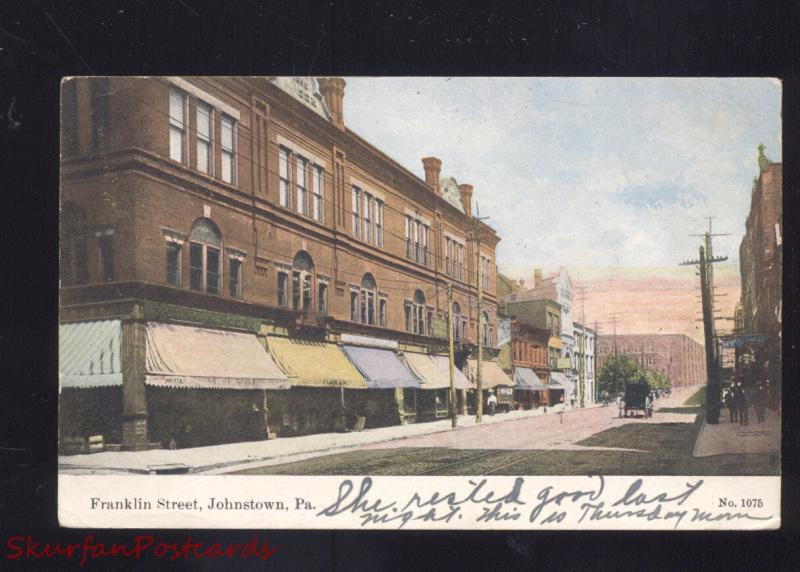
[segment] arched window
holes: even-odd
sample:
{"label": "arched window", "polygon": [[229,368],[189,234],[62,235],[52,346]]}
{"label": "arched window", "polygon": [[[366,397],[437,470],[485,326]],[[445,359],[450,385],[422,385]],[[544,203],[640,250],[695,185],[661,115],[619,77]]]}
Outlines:
{"label": "arched window", "polygon": [[60,220],[60,248],[61,252],[60,267],[61,285],[66,286],[84,283],[88,280],[88,270],[86,246],[86,219],[84,211],[74,203],[67,203],[62,206]]}
{"label": "arched window", "polygon": [[205,291],[212,294],[219,294],[221,290],[221,235],[218,228],[214,222],[206,218],[201,218],[194,223],[190,236],[190,289]]}
{"label": "arched window", "polygon": [[294,310],[312,309],[313,293],[313,276],[314,266],[313,261],[308,253],[304,251],[298,251],[293,260],[292,279],[292,306]]}
{"label": "arched window", "polygon": [[453,310],[453,314],[452,319],[453,325],[454,339],[457,343],[461,341],[461,333],[460,329],[461,317],[461,310],[460,306],[457,302],[453,302],[452,306]]}
{"label": "arched window", "polygon": [[376,310],[377,288],[376,282],[372,274],[367,273],[362,277],[360,294],[361,312],[361,322],[368,324],[376,324]]}
{"label": "arched window", "polygon": [[406,325],[406,331],[413,333],[423,335],[425,334],[425,296],[421,290],[416,290],[411,301],[406,301],[405,311]]}

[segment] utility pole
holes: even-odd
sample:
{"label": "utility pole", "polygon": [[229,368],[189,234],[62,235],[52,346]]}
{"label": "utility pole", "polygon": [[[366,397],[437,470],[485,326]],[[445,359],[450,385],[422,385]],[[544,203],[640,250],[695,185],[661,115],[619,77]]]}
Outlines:
{"label": "utility pole", "polygon": [[[715,217],[705,217],[708,221],[708,231],[702,234],[693,234],[690,236],[700,237],[704,239],[705,251],[705,255],[707,259],[706,271],[709,302],[711,306],[712,317],[715,312],[714,305],[714,301],[717,296],[715,292],[714,276],[713,261],[713,252],[712,237],[723,236],[730,236],[730,233],[713,233],[712,228],[712,222]],[[711,327],[712,339],[716,339],[716,328],[715,321],[712,319]],[[715,343],[713,350],[715,361],[719,361],[719,353]]]}
{"label": "utility pole", "polygon": [[597,319],[594,323],[595,341],[595,347],[593,363],[593,376],[594,384],[593,382],[594,394],[594,403],[598,402],[599,395],[598,390],[598,383],[597,360],[597,341],[599,337],[599,329]]}
{"label": "utility pole", "polygon": [[452,426],[454,429],[457,425],[457,400],[455,387],[454,364],[454,342],[452,296],[452,285],[449,281],[447,284],[447,306],[448,328],[449,356],[449,371],[450,393],[450,411]]}
{"label": "utility pole", "polygon": [[712,258],[708,257],[705,249],[702,245],[699,249],[699,259],[695,261],[685,261],[680,265],[698,265],[701,284],[703,322],[704,326],[704,338],[707,373],[707,383],[705,400],[706,422],[713,424],[718,423],[720,410],[721,391],[719,376],[719,370],[717,366],[715,333],[713,310],[713,299],[710,286],[708,267],[717,262],[725,261],[728,257],[720,257]]}
{"label": "utility pole", "polygon": [[581,337],[579,341],[578,347],[579,365],[578,363],[579,386],[579,405],[581,408],[585,407],[585,361],[586,339],[586,331],[587,327],[585,321],[585,292],[588,287],[583,286],[574,288],[581,293]]}
{"label": "utility pole", "polygon": [[617,336],[617,325],[618,317],[614,315],[610,317],[613,324],[613,341],[614,349],[615,381],[615,390],[616,394],[615,397],[619,395],[620,390],[619,385],[619,368],[618,359]]}
{"label": "utility pole", "polygon": [[483,353],[482,320],[483,294],[482,283],[483,277],[482,270],[481,239],[480,227],[481,221],[490,217],[480,217],[479,205],[476,201],[475,232],[476,248],[477,284],[477,326],[478,352],[476,378],[477,391],[476,400],[476,423],[482,423],[483,401],[482,367]]}

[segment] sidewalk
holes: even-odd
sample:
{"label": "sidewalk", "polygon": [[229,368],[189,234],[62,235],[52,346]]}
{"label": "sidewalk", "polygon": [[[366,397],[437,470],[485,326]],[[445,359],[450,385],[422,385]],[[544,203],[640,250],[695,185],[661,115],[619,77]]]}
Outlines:
{"label": "sidewalk", "polygon": [[[63,473],[123,473],[152,474],[158,466],[172,465],[183,465],[191,473],[205,473],[210,474],[239,465],[248,465],[267,461],[286,462],[330,452],[341,452],[364,445],[437,433],[452,431],[450,418],[436,421],[372,429],[353,433],[327,433],[260,441],[245,442],[175,450],[160,449],[132,452],[104,452],[87,455],[59,456],[59,471]],[[499,423],[544,415],[543,407],[535,410],[498,413],[493,416],[483,414],[483,424]],[[456,430],[476,426],[474,415],[460,415]],[[547,408],[547,415],[555,414],[563,411],[567,414],[573,413],[564,404]],[[584,409],[600,406],[592,405]]]}
{"label": "sidewalk", "polygon": [[749,414],[749,425],[741,425],[737,423],[731,423],[728,410],[723,406],[718,424],[709,424],[704,421],[696,441],[693,456],[698,457],[727,454],[779,453],[781,445],[781,420],[775,411],[767,408],[765,414],[765,421],[759,424],[756,420],[755,412],[751,406]]}

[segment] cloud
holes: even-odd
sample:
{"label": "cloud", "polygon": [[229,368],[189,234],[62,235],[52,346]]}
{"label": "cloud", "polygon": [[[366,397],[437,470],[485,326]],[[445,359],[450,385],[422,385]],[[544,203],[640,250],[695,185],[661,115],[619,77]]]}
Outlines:
{"label": "cloud", "polygon": [[550,78],[350,78],[345,97],[345,120],[352,129],[421,177],[421,157],[432,154],[443,159],[443,174],[475,185],[474,200],[502,237],[497,256],[500,266],[566,265],[571,266],[669,266],[695,254],[700,240],[690,235],[707,229],[706,216],[715,216],[714,229],[732,233],[732,237],[719,237],[717,250],[736,260],[749,204],[751,181],[756,172],[757,144],[764,141],[771,159],[780,160],[780,86],[770,79]]}

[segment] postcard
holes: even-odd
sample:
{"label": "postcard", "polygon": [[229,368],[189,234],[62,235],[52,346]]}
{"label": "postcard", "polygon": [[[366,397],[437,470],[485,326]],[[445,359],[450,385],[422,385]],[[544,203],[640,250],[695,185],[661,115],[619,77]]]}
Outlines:
{"label": "postcard", "polygon": [[782,267],[781,83],[773,78],[323,77],[163,77],[69,77],[61,85],[59,352],[59,520],[64,527],[153,528],[640,530],[774,529],[780,527]]}

